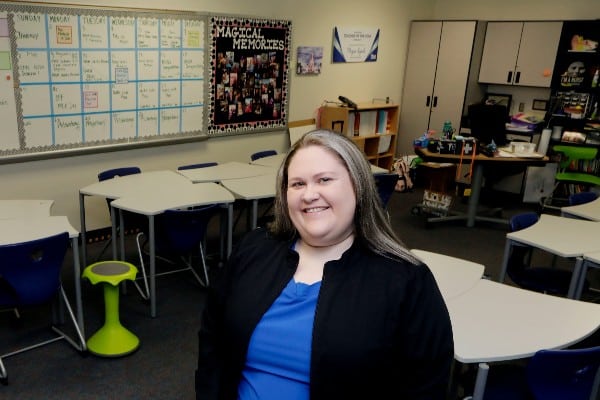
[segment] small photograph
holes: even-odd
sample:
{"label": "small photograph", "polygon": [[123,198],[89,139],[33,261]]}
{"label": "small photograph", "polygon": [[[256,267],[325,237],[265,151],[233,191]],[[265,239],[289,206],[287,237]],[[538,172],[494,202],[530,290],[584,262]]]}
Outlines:
{"label": "small photograph", "polygon": [[297,75],[316,75],[320,74],[321,70],[323,55],[323,47],[319,47],[299,46],[297,49]]}

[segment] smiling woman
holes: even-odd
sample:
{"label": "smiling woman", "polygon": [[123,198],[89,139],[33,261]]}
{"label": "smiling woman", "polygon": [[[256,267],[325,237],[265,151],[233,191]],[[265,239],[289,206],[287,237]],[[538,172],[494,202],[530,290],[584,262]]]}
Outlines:
{"label": "smiling woman", "polygon": [[196,394],[198,399],[365,398],[387,398],[392,392],[399,398],[422,399],[444,399],[454,352],[451,324],[446,306],[429,268],[416,259],[395,235],[379,199],[370,166],[362,152],[349,138],[329,130],[314,130],[303,135],[288,152],[278,172],[275,205],[275,220],[269,228],[260,228],[243,236],[214,286],[210,288],[199,334],[199,356],[196,374]]}

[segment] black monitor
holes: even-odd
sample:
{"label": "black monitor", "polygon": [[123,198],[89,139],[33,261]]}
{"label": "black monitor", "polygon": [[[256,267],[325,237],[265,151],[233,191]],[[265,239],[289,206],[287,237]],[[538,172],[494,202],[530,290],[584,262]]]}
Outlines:
{"label": "black monitor", "polygon": [[498,147],[506,145],[508,142],[506,135],[506,123],[509,117],[507,107],[503,105],[479,103],[480,104],[473,104],[468,107],[468,112],[469,124],[471,132],[471,136],[477,139],[482,146],[488,145],[493,141]]}

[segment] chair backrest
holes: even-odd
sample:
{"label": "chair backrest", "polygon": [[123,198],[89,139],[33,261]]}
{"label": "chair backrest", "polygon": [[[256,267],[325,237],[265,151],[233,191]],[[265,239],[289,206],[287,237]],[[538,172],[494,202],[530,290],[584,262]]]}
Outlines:
{"label": "chair backrest", "polygon": [[141,173],[141,169],[138,167],[119,167],[121,168],[116,168],[103,171],[98,174],[98,181],[102,181],[113,178],[119,176],[123,176]]}
{"label": "chair backrest", "polygon": [[394,192],[396,184],[399,178],[398,174],[394,173],[388,173],[384,174],[378,174],[374,175],[374,177],[377,188],[383,207],[386,208],[389,201],[391,197]]}
{"label": "chair backrest", "polygon": [[206,163],[201,163],[185,165],[180,166],[176,169],[180,170],[184,170],[202,168],[209,167],[218,165],[218,163],[216,162],[204,162]]}
{"label": "chair backrest", "polygon": [[556,350],[540,350],[530,360],[527,369],[527,378],[529,387],[536,399],[553,400],[585,400],[596,399],[598,388],[598,375],[600,364],[600,346],[591,348]]}
{"label": "chair backrest", "polygon": [[56,295],[60,285],[61,270],[66,252],[69,245],[69,236],[67,232],[31,241],[0,246],[0,305],[10,307],[34,305],[47,303]]}
{"label": "chair backrest", "polygon": [[597,155],[598,149],[594,147],[575,146],[561,145],[554,145],[552,150],[556,153],[560,153],[564,156],[560,159],[559,166],[559,170],[564,170],[569,167],[571,163],[576,162],[580,160],[594,160]]}
{"label": "chair backrest", "polygon": [[258,159],[270,156],[276,155],[278,153],[274,150],[266,150],[264,151],[260,151],[252,154],[251,156],[251,160],[254,161]]}
{"label": "chair backrest", "polygon": [[[513,243],[507,264],[507,274],[511,279],[514,282],[521,286],[523,283],[521,277],[521,275],[528,266],[532,255],[532,247],[525,245],[521,245],[518,243]],[[524,212],[522,213],[516,214],[509,219],[509,228],[511,232],[514,232],[528,227],[536,223],[539,219],[538,213],[532,212]]]}
{"label": "chair backrest", "polygon": [[539,219],[538,213],[533,212],[526,212],[520,213],[515,215],[511,217],[509,221],[510,231],[513,232],[526,228],[536,223]]}
{"label": "chair backrest", "polygon": [[190,252],[204,240],[206,234],[209,221],[218,211],[219,204],[215,204],[199,208],[195,208],[187,210],[168,210],[156,217],[156,242],[157,248],[182,254]]}
{"label": "chair backrest", "polygon": [[583,191],[585,192],[580,192],[572,194],[568,197],[568,202],[570,206],[584,204],[595,200],[599,197],[598,196],[595,192],[587,191]]}

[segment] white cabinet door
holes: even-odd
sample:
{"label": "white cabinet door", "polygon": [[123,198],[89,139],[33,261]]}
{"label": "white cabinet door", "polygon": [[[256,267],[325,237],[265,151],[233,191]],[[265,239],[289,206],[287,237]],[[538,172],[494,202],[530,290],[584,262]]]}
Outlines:
{"label": "white cabinet door", "polygon": [[515,84],[525,86],[550,87],[555,62],[562,29],[562,22],[525,22],[523,29],[516,68]]}
{"label": "white cabinet door", "polygon": [[562,22],[489,22],[487,25],[486,34],[479,75],[479,82],[483,83],[513,85],[543,87],[550,87],[553,69],[562,28]]}
{"label": "white cabinet door", "polygon": [[523,24],[522,22],[489,22],[486,29],[486,33],[480,68],[479,75],[479,82],[495,84],[512,84],[516,61],[518,54]]}
{"label": "white cabinet door", "polygon": [[441,30],[442,22],[438,21],[431,22],[412,22],[411,27],[402,96],[398,140],[398,147],[401,154],[412,154],[412,141],[428,130],[431,106],[433,99],[433,91]]}
{"label": "white cabinet door", "polygon": [[434,103],[431,109],[429,128],[440,132],[445,121],[450,121],[454,129],[458,130],[460,126],[471,58],[476,22],[472,21],[465,22],[443,22],[434,87]]}
{"label": "white cabinet door", "polygon": [[404,80],[400,117],[398,141],[398,154],[412,154],[414,140],[430,129],[441,130],[444,121],[450,120],[455,128],[459,128],[470,62],[476,22],[472,21],[416,21],[411,23],[411,28]]}

